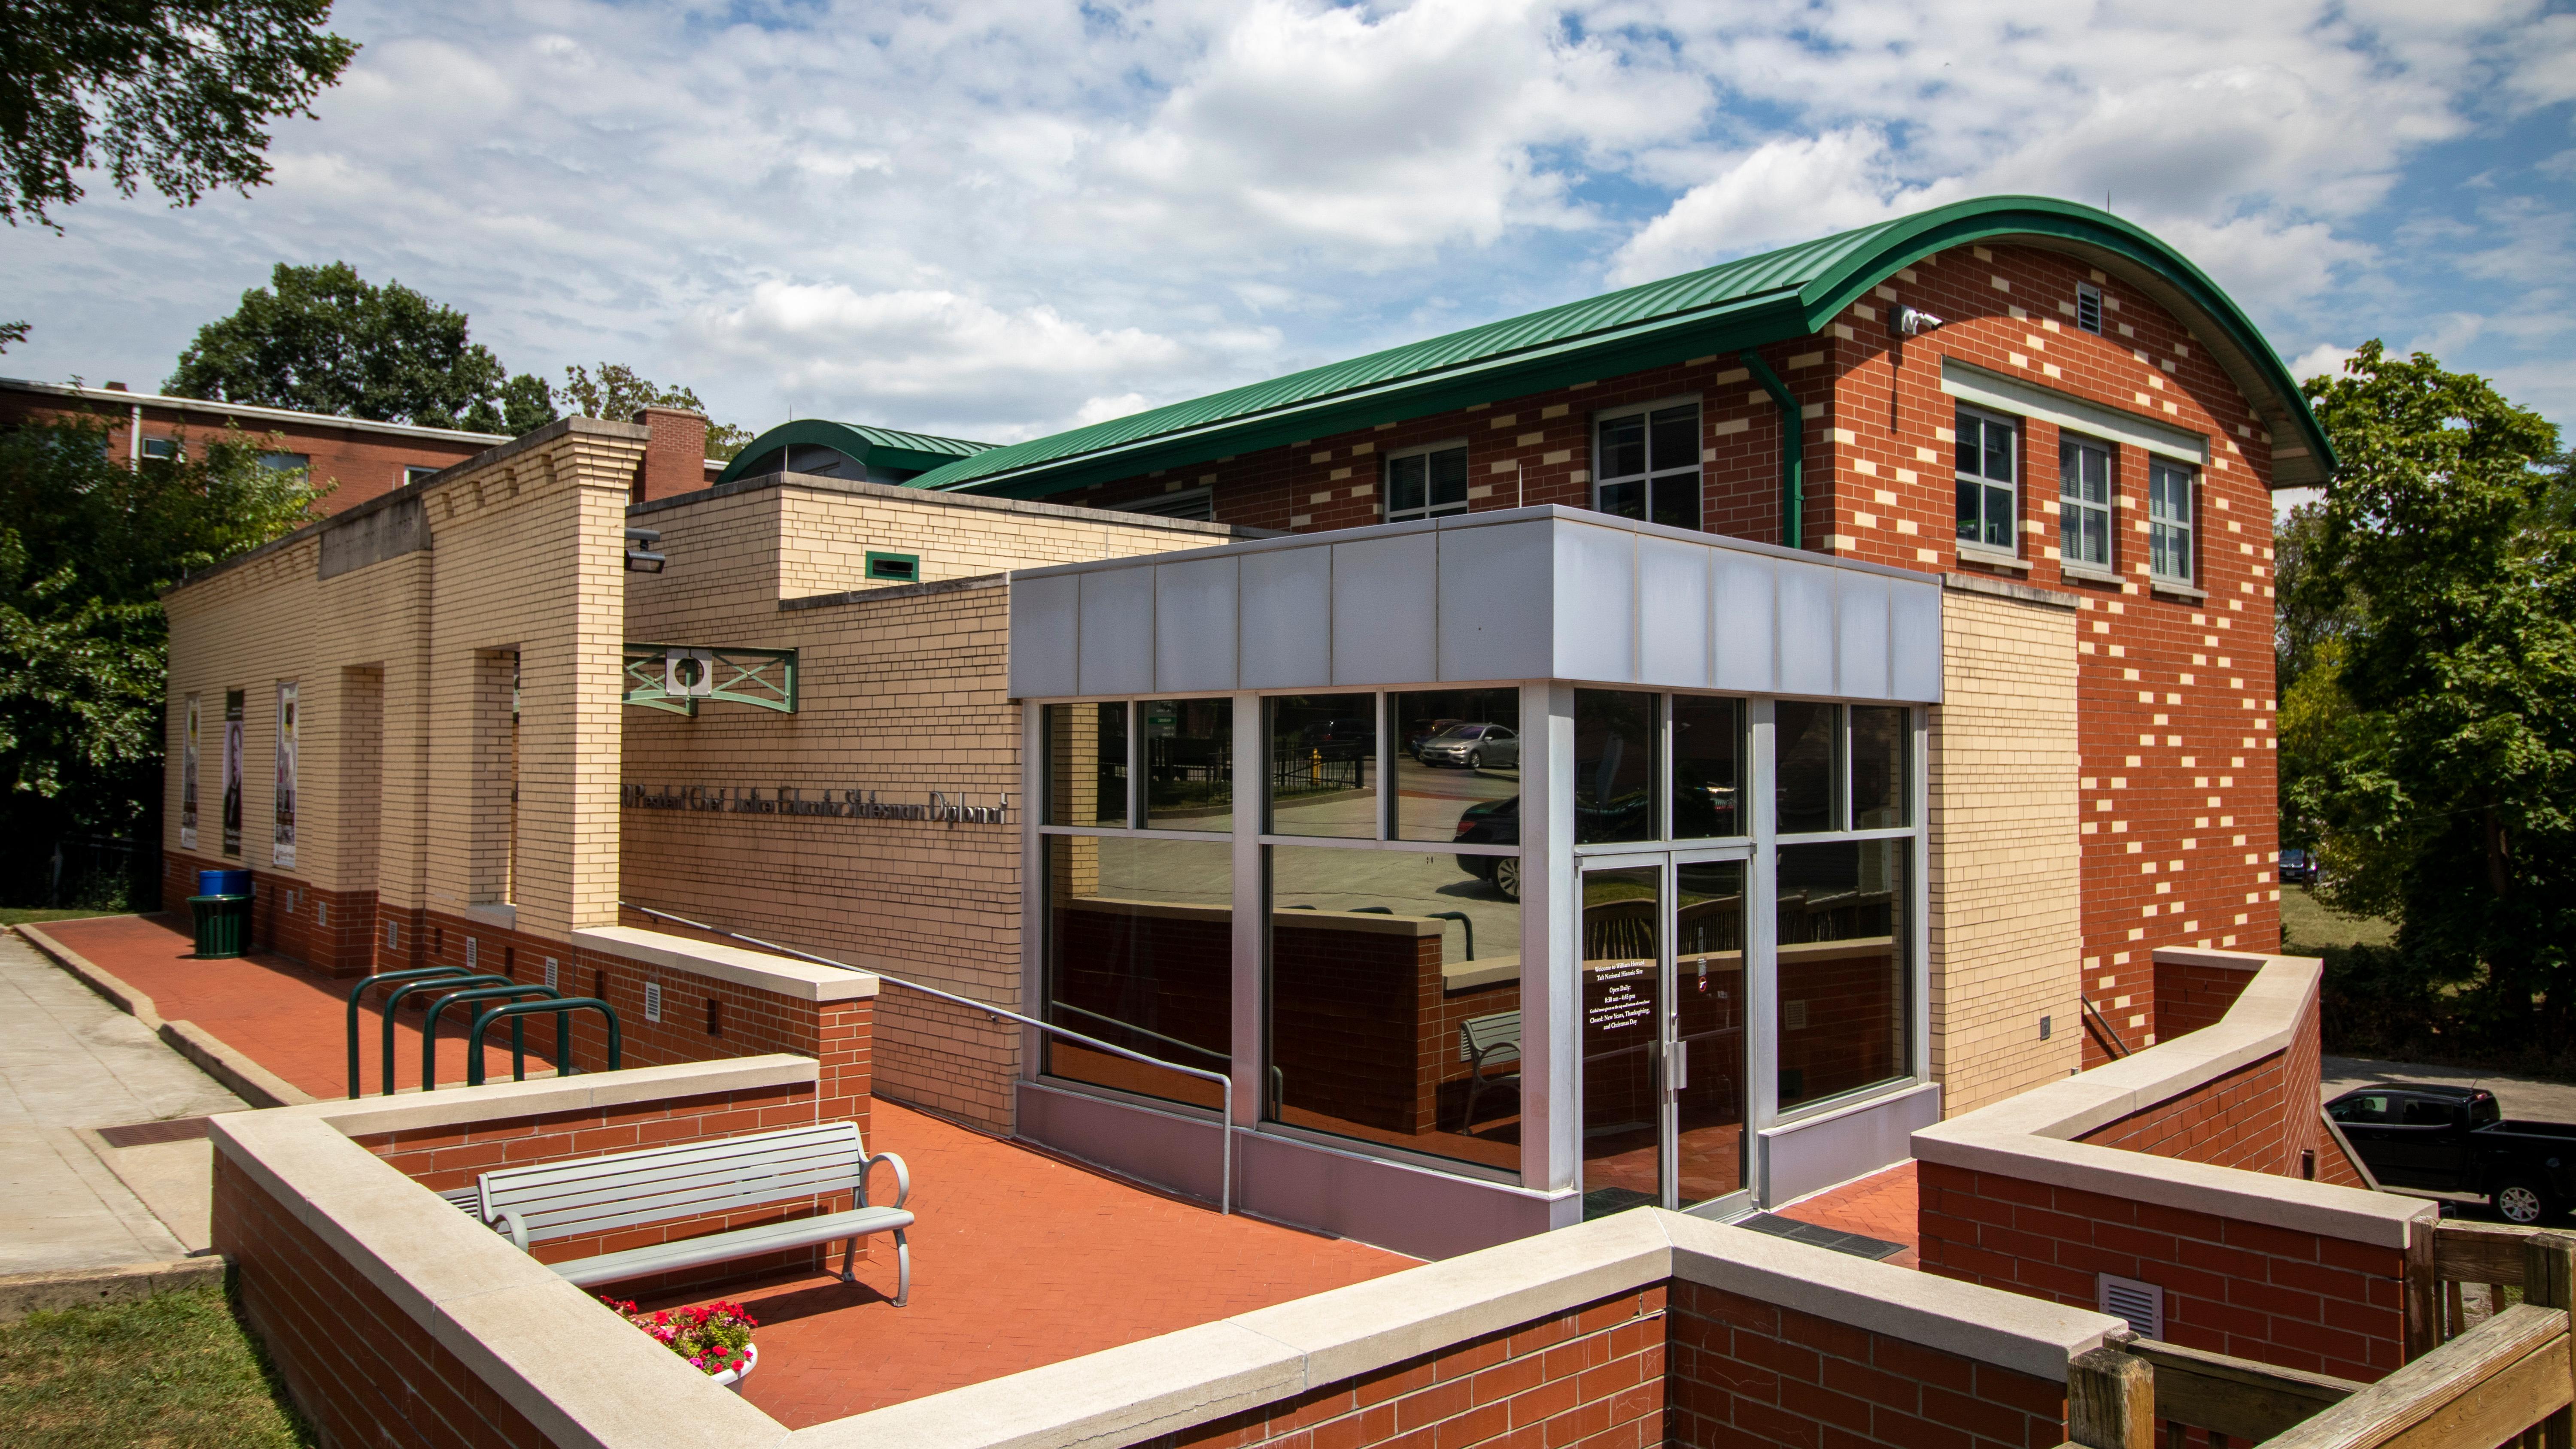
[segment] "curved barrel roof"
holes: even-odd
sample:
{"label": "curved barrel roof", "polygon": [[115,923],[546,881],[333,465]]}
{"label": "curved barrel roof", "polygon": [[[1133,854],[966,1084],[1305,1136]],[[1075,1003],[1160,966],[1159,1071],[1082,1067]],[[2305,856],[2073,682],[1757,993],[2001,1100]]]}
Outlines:
{"label": "curved barrel roof", "polygon": [[1722,351],[1810,336],[1872,287],[1926,255],[1968,243],[2027,243],[2067,253],[2129,283],[2181,318],[2273,428],[2276,485],[2321,482],[2333,465],[2331,449],[2285,365],[2244,312],[2188,259],[2141,227],[2096,208],[2038,196],[2001,196],[1964,201],[1697,271],[1021,443],[978,451],[911,480],[909,485],[1037,496],[1225,453],[1237,453]]}

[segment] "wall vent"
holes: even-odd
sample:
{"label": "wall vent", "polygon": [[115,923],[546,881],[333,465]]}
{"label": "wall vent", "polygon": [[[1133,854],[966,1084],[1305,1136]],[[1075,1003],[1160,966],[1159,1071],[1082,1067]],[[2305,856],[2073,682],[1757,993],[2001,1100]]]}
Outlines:
{"label": "wall vent", "polygon": [[644,1015],[648,1022],[660,1023],[662,1016],[662,989],[658,982],[648,982],[645,987],[645,1002]]}
{"label": "wall vent", "polygon": [[543,985],[550,990],[558,988],[558,965],[557,958],[547,957],[543,961]]}
{"label": "wall vent", "polygon": [[2101,1313],[2123,1319],[2140,1338],[2164,1340],[2164,1293],[2160,1286],[2101,1273],[2097,1278],[2097,1305]]}
{"label": "wall vent", "polygon": [[474,938],[468,937],[465,943],[464,959],[466,968],[469,973],[473,972],[477,969],[478,961],[478,941]]}

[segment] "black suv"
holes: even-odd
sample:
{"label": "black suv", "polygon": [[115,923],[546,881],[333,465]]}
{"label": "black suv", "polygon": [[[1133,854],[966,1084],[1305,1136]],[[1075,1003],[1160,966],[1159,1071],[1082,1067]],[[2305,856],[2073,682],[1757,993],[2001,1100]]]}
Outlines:
{"label": "black suv", "polygon": [[2386,1185],[2481,1195],[2507,1221],[2522,1225],[2540,1224],[2576,1198],[2576,1125],[2505,1119],[2493,1093],[2481,1088],[2433,1084],[2385,1083],[2346,1092],[2327,1104],[2326,1112],[2380,1182]]}

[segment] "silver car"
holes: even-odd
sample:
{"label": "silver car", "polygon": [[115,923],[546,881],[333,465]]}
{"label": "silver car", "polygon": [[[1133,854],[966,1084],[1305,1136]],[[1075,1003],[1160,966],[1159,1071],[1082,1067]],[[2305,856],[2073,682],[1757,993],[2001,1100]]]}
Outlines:
{"label": "silver car", "polygon": [[1423,741],[1418,750],[1418,757],[1428,765],[1462,765],[1469,769],[1518,767],[1519,742],[1516,733],[1506,726],[1480,723],[1456,724]]}

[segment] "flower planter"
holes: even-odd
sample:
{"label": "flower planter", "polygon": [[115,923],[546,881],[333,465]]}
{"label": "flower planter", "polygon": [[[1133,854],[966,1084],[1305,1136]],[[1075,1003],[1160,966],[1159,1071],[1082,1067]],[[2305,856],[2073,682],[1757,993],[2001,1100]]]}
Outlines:
{"label": "flower planter", "polygon": [[709,1376],[715,1384],[729,1388],[737,1393],[741,1392],[740,1383],[757,1367],[758,1353],[756,1343],[745,1344],[745,1361],[737,1368],[724,1370]]}

